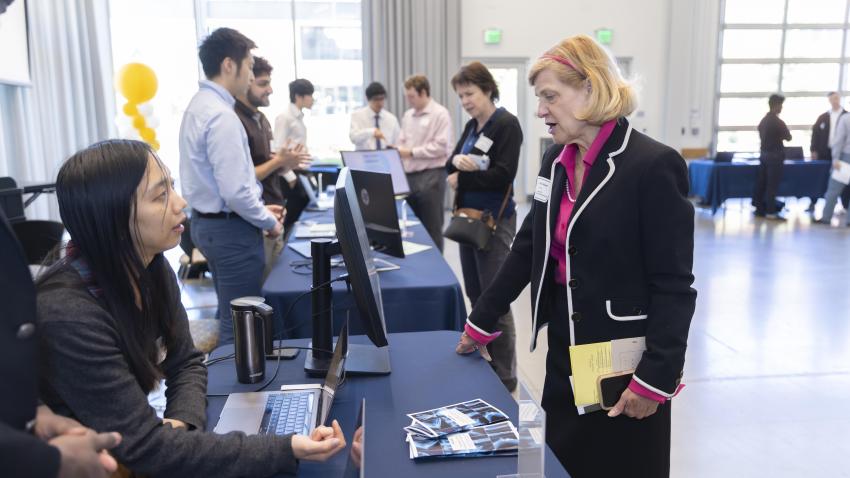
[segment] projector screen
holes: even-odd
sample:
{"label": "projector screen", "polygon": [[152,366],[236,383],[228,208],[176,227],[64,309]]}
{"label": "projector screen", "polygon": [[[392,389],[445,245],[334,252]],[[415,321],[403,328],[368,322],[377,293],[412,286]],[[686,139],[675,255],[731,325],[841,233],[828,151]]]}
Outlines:
{"label": "projector screen", "polygon": [[0,83],[5,83],[19,85],[31,85],[28,50],[25,0],[15,0],[0,17],[0,56]]}

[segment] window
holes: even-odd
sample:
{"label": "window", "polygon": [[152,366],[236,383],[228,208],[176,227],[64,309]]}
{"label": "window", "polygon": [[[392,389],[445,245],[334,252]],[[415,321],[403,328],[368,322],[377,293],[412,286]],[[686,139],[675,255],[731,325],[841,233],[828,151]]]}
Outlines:
{"label": "window", "polygon": [[[297,78],[307,78],[315,87],[313,109],[305,112],[308,135],[308,147],[313,155],[323,159],[339,159],[339,150],[354,149],[348,138],[350,112],[364,103],[360,0],[258,0],[250,2],[239,0],[152,0],[141,2],[110,0],[110,15],[115,73],[126,63],[139,61],[151,66],[158,76],[159,90],[152,103],[160,124],[156,131],[161,146],[160,154],[175,176],[179,174],[179,128],[185,108],[197,89],[197,82],[202,76],[197,55],[197,45],[207,33],[224,26],[238,30],[253,40],[258,46],[254,53],[267,59],[273,67],[272,84],[275,91],[270,98],[270,106],[263,110],[271,122],[289,105],[288,83]],[[118,97],[119,112],[125,101]],[[118,121],[125,121],[119,114]]]}
{"label": "window", "polygon": [[774,93],[781,93],[786,99],[781,116],[788,125],[793,137],[788,146],[802,146],[808,151],[811,126],[819,115],[829,108],[826,96],[830,91],[840,91],[844,97],[850,92],[850,36],[848,32],[848,0],[821,0],[814,2],[807,0],[726,0],[723,5],[720,58],[720,80],[717,93],[717,118],[715,143],[717,151],[758,151],[760,146],[757,125],[768,109],[767,98]]}

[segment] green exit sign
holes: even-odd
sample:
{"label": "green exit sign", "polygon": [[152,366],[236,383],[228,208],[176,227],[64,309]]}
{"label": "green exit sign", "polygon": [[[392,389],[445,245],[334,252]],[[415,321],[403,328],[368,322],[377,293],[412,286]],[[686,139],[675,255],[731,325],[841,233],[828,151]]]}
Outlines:
{"label": "green exit sign", "polygon": [[604,45],[610,45],[612,41],[613,37],[613,29],[608,29],[602,28],[604,29],[597,29],[595,32],[596,38],[598,42]]}
{"label": "green exit sign", "polygon": [[501,29],[485,29],[484,32],[484,44],[500,44],[502,37],[502,33]]}

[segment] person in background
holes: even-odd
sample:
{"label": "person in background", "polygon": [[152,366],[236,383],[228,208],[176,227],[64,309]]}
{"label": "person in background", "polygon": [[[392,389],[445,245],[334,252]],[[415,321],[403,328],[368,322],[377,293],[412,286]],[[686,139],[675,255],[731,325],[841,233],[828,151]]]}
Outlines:
{"label": "person in background", "polygon": [[404,82],[406,100],[410,108],[404,113],[398,142],[395,146],[399,151],[411,190],[407,201],[440,251],[443,250],[444,201],[446,184],[445,164],[450,156],[453,139],[451,118],[447,109],[431,98],[429,81],[424,75],[413,75]]}
{"label": "person in background", "polygon": [[[843,163],[846,168],[850,163],[850,120],[848,120],[849,115],[843,115],[838,121],[832,145],[832,170],[839,170]],[[825,196],[825,203],[821,218],[815,222],[819,224],[830,225],[836,204],[842,193],[850,188],[845,184],[831,177],[830,178]],[[850,211],[845,216],[845,225],[850,228]]]}
{"label": "person in background", "polygon": [[785,222],[785,218],[779,215],[776,195],[781,180],[785,157],[783,141],[790,141],[792,136],[784,121],[779,118],[785,97],[777,94],[772,94],[768,99],[769,111],[758,125],[758,129],[761,142],[761,153],[757,179],[751,204],[755,207],[755,216]]}
{"label": "person in background", "polygon": [[[62,165],[55,184],[60,214],[71,238],[64,257],[39,278],[37,300],[43,368],[40,388],[45,405],[96,430],[116,430],[124,439],[114,450],[115,459],[130,473],[157,476],[269,476],[280,472],[295,473],[300,459],[325,460],[346,445],[338,425],[317,428],[312,435],[247,435],[237,432],[225,434],[206,432],[207,371],[202,353],[194,347],[176,276],[162,253],[178,245],[183,230],[185,201],[174,189],[169,171],[146,143],[128,140],[108,140],[91,146],[73,155]],[[164,378],[166,406],[162,419],[149,404],[147,396]]]}
{"label": "person in background", "polygon": [[274,127],[274,137],[278,145],[283,145],[288,141],[295,144],[300,144],[306,148],[307,144],[307,130],[303,120],[304,116],[303,109],[311,109],[313,105],[314,101],[313,95],[314,91],[314,86],[309,80],[303,79],[296,79],[289,84],[289,93],[290,103],[285,111],[277,116]]}
{"label": "person in background", "polygon": [[[693,288],[694,209],[688,198],[688,175],[686,163],[676,151],[633,129],[626,117],[635,110],[637,102],[633,87],[623,79],[614,59],[593,38],[581,35],[564,39],[535,61],[528,76],[538,100],[537,115],[545,122],[555,144],[544,153],[531,208],[515,238],[508,257],[471,312],[455,352],[470,353],[492,342],[498,335],[497,323],[530,281],[532,302],[531,347],[533,351],[540,328],[548,327],[548,349],[542,405],[546,412],[546,441],[573,478],[620,477],[664,478],[670,475],[671,400],[680,388],[689,328],[695,308],[696,292]],[[645,336],[645,350],[641,353],[629,384],[612,409],[607,413],[587,403],[576,405],[571,377],[570,346]]]}
{"label": "person in background", "polygon": [[[495,103],[499,98],[499,89],[489,70],[481,63],[476,61],[462,67],[452,79],[451,83],[465,111],[471,116],[446,165],[448,185],[456,191],[456,206],[458,210],[467,209],[488,213],[493,219],[496,229],[486,248],[482,251],[469,244],[459,244],[460,259],[466,293],[474,308],[483,290],[487,288],[506,259],[516,231],[516,205],[513,199],[512,185],[516,175],[523,136],[518,119],[503,107],[497,107]],[[510,311],[498,319],[496,326],[503,334],[487,346],[492,359],[491,365],[510,392],[517,387],[514,319]],[[469,155],[489,158],[489,164],[483,169]]]}
{"label": "person in background", "polygon": [[[835,137],[835,133],[839,118],[845,114],[846,110],[840,105],[841,97],[838,92],[830,92],[827,97],[831,108],[819,116],[812,128],[812,133],[810,147],[810,152],[812,160],[833,161],[831,146]],[[846,209],[850,209],[850,188],[846,188],[841,196],[842,205]],[[818,198],[810,198],[811,202],[807,212],[814,212],[814,207]]]}
{"label": "person in background", "polygon": [[98,433],[74,420],[54,414],[49,407],[40,403],[38,397],[39,360],[36,312],[36,294],[24,253],[1,207],[0,210],[0,301],[3,305],[3,312],[0,316],[0,381],[10,388],[4,392],[3,405],[0,409],[0,477],[23,476],[37,478],[70,478],[107,477],[117,469],[117,464],[107,451],[120,444],[121,436],[116,433]]}
{"label": "person in background", "polygon": [[[269,121],[259,108],[269,106],[269,97],[273,92],[271,81],[272,66],[263,58],[255,56],[253,68],[254,80],[245,94],[236,96],[235,111],[243,126],[248,138],[248,144],[257,179],[261,181],[263,187],[262,198],[265,204],[280,205],[284,210],[284,228],[295,221],[309,202],[309,198],[292,169],[304,169],[309,167],[309,156],[300,144],[293,147],[286,145],[276,152],[272,150],[272,130]],[[266,236],[264,242],[265,248],[265,267],[263,277],[267,277],[282,250],[285,234],[274,237]]]}
{"label": "person in background", "polygon": [[256,44],[237,31],[221,27],[204,39],[199,49],[199,56],[207,79],[201,81],[199,90],[191,100],[184,114],[180,129],[180,167],[183,193],[192,209],[190,232],[195,245],[206,258],[212,273],[218,300],[219,333],[218,344],[227,344],[233,341],[230,301],[240,296],[260,296],[265,261],[263,232],[274,239],[283,233],[282,218],[283,210],[280,204],[264,205],[261,197],[262,187],[257,180],[245,130],[234,110],[237,96],[245,95],[253,80],[253,57],[250,52]]}
{"label": "person in background", "polygon": [[355,150],[379,150],[397,142],[400,131],[400,127],[397,118],[390,112],[385,109],[386,90],[382,84],[377,82],[371,82],[365,90],[367,105],[353,112],[351,117],[350,130],[350,139],[355,146]]}

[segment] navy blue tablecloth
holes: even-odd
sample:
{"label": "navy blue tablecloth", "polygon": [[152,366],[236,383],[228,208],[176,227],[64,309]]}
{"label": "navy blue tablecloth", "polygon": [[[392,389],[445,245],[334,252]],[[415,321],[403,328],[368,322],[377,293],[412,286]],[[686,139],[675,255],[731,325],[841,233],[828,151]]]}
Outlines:
{"label": "navy blue tablecloth", "polygon": [[[403,240],[415,243],[429,245],[430,249],[400,259],[379,253],[374,255],[398,265],[401,269],[379,273],[385,319],[388,332],[408,332],[438,330],[461,330],[467,315],[462,289],[454,273],[448,265],[421,224],[408,228],[414,235]],[[295,298],[310,289],[312,278],[310,269],[305,267],[295,270],[292,265],[293,261],[302,262],[306,259],[287,246],[284,250],[263,286],[263,295],[275,311],[275,332],[286,337],[311,337],[312,325],[310,321],[311,296],[304,296],[294,307],[285,325],[282,317]],[[349,316],[351,335],[363,333],[353,295],[348,291],[345,282],[333,283],[334,331],[338,334],[344,317]],[[320,223],[333,223],[333,212],[329,210],[321,213],[303,213],[301,220],[310,220]],[[337,277],[346,272],[344,268],[334,267],[331,271],[331,277]],[[417,219],[408,207],[408,220]],[[289,241],[300,241],[293,234]]]}
{"label": "navy blue tablecloth", "polygon": [[[453,352],[459,336],[455,331],[428,332],[393,334],[389,336],[392,370],[390,375],[373,377],[347,376],[342,387],[337,393],[329,418],[338,420],[350,447],[360,402],[366,397],[365,476],[370,477],[432,477],[493,478],[498,475],[516,473],[517,457],[494,457],[415,462],[410,459],[403,429],[411,421],[405,414],[477,398],[483,399],[507,413],[517,424],[518,406],[487,363],[477,355],[461,356]],[[208,392],[214,394],[253,391],[258,386],[237,383],[233,361],[226,361],[209,366]],[[347,448],[325,463],[301,462],[298,477],[340,477],[347,468]],[[267,390],[279,390],[282,384],[316,383],[322,380],[307,377],[303,370],[305,350],[294,361],[282,361],[277,377]],[[213,430],[227,398],[210,396],[207,411],[207,429]],[[569,477],[551,450],[547,449],[545,474],[547,478]],[[214,350],[212,358],[233,352],[230,345]],[[277,365],[274,360],[265,365],[268,379]],[[364,336],[350,337],[353,343],[368,343]],[[296,339],[286,344],[305,346],[307,339]]]}
{"label": "navy blue tablecloth", "polygon": [[[752,197],[757,177],[758,161],[723,163],[716,163],[711,160],[694,160],[689,163],[690,194],[701,198],[704,204],[710,205],[713,214],[728,198],[747,198]],[[776,196],[783,197],[822,197],[826,189],[830,172],[830,161],[785,160],[782,179]]]}

